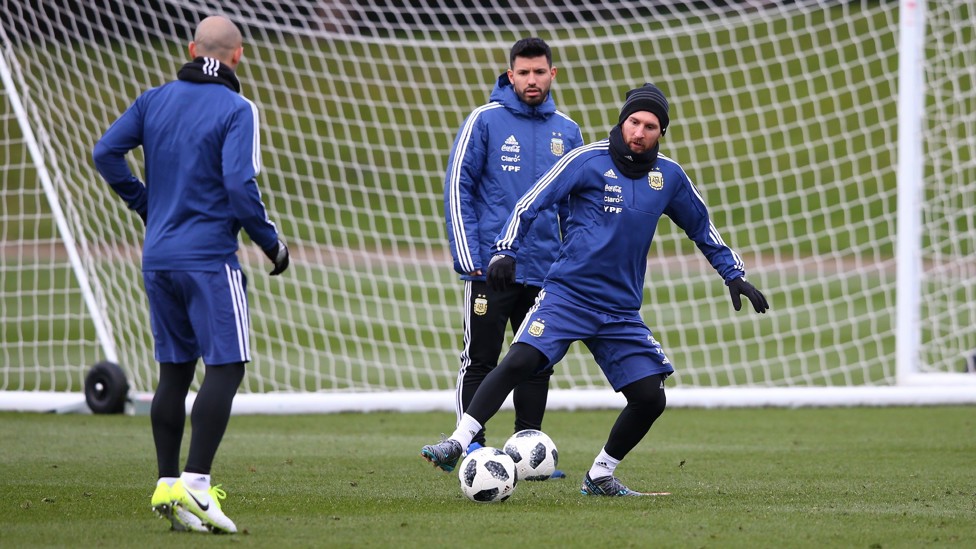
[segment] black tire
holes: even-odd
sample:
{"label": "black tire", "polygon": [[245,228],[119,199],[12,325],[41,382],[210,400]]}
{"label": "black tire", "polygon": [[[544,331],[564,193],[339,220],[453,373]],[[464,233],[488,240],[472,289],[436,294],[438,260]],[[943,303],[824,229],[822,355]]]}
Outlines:
{"label": "black tire", "polygon": [[124,412],[129,390],[129,386],[124,372],[120,366],[111,362],[104,361],[94,365],[86,376],[84,389],[86,402],[91,411],[96,414],[119,414]]}

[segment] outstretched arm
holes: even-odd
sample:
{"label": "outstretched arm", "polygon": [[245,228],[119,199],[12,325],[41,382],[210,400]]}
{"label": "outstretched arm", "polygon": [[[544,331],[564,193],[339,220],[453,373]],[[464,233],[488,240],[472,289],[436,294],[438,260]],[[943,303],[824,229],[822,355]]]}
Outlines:
{"label": "outstretched arm", "polygon": [[741,308],[741,303],[740,296],[744,295],[749,299],[753,306],[754,310],[758,313],[764,314],[770,308],[766,298],[763,294],[743,277],[740,277],[727,282],[734,309],[738,312]]}
{"label": "outstretched arm", "polygon": [[745,269],[741,257],[725,243],[716,227],[712,224],[705,203],[695,187],[686,177],[683,185],[665,212],[678,226],[682,228],[724,280],[729,289],[733,306],[736,311],[742,310],[740,296],[744,295],[749,299],[757,313],[764,313],[770,308],[767,299],[761,292],[745,279]]}
{"label": "outstretched arm", "polygon": [[573,162],[578,156],[575,150],[560,160],[548,171],[517,201],[514,209],[500,232],[492,249],[493,256],[487,270],[486,277],[489,284],[493,289],[502,289],[515,282],[515,273],[516,257],[521,241],[540,212],[548,209],[555,204],[564,202],[577,186],[581,184],[579,175],[582,162]]}

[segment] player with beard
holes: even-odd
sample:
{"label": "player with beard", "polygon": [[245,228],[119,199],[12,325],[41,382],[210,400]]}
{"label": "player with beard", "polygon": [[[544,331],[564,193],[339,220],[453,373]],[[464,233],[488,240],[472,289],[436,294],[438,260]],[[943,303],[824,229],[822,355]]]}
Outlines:
{"label": "player with beard", "polygon": [[438,468],[453,467],[472,438],[499,409],[511,390],[521,381],[558,363],[574,340],[584,342],[614,390],[623,393],[627,402],[609,433],[608,439],[585,475],[580,491],[587,496],[637,496],[649,494],[631,490],[616,478],[615,470],[628,453],[642,440],[666,407],[665,380],[675,369],[640,315],[648,253],[661,215],[666,215],[689,236],[726,284],[735,310],[741,310],[741,296],[746,296],[758,314],[770,308],[764,295],[745,279],[745,268],[739,255],[727,246],[711,221],[702,197],[680,165],[660,152],[660,140],[669,126],[669,106],[663,92],[651,83],[629,91],[609,138],[578,148],[557,163],[517,203],[495,243],[487,275],[489,287],[506,288],[514,281],[516,257],[520,266],[531,238],[529,231],[542,211],[569,198],[570,211],[559,255],[549,271],[535,306],[530,310],[506,357],[484,380],[452,435],[446,440],[423,447],[421,454]]}
{"label": "player with beard", "polygon": [[[484,277],[495,238],[518,199],[558,160],[583,143],[579,126],[557,109],[550,89],[558,70],[553,66],[551,49],[542,39],[532,37],[518,40],[509,51],[509,70],[499,76],[490,95],[490,102],[474,110],[460,128],[450,153],[445,181],[444,200],[447,231],[454,267],[463,282],[463,345],[456,389],[455,408],[459,421],[485,376],[496,367],[508,326],[515,331],[534,302],[559,246],[561,231],[555,205],[540,211],[529,235],[514,283],[504,288],[488,288]],[[534,373],[514,389],[515,430],[541,429],[552,368]],[[468,452],[486,444],[483,427],[475,434]]]}

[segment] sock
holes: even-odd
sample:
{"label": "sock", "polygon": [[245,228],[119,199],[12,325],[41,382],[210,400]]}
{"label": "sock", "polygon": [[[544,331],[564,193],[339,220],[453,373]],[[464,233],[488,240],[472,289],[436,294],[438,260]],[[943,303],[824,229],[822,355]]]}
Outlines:
{"label": "sock", "polygon": [[209,474],[183,472],[180,478],[181,478],[186,486],[191,489],[196,491],[209,490],[211,477]]}
{"label": "sock", "polygon": [[614,474],[615,468],[619,465],[620,461],[612,457],[603,449],[594,461],[589,471],[589,475],[591,479],[597,479],[602,477],[611,476]]}
{"label": "sock", "polygon": [[157,482],[157,485],[164,483],[171,487],[179,480],[179,477],[160,477]]}
{"label": "sock", "polygon": [[456,429],[449,438],[459,442],[461,445],[462,449],[467,449],[474,437],[483,427],[479,422],[465,412],[459,422]]}

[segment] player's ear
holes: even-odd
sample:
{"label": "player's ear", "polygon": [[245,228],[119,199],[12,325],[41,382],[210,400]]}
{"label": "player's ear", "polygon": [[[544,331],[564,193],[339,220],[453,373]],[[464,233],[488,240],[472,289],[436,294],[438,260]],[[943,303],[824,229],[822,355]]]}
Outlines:
{"label": "player's ear", "polygon": [[191,60],[196,58],[197,57],[196,52],[196,45],[194,41],[191,41],[188,46],[188,52]]}
{"label": "player's ear", "polygon": [[241,46],[234,51],[233,58],[233,65],[236,66],[240,61],[243,55],[244,48],[245,47]]}
{"label": "player's ear", "polygon": [[555,80],[557,73],[557,69],[554,65],[550,70],[551,70],[551,79]]}
{"label": "player's ear", "polygon": [[514,73],[512,69],[508,69],[507,71],[507,75],[510,83],[514,85]]}

